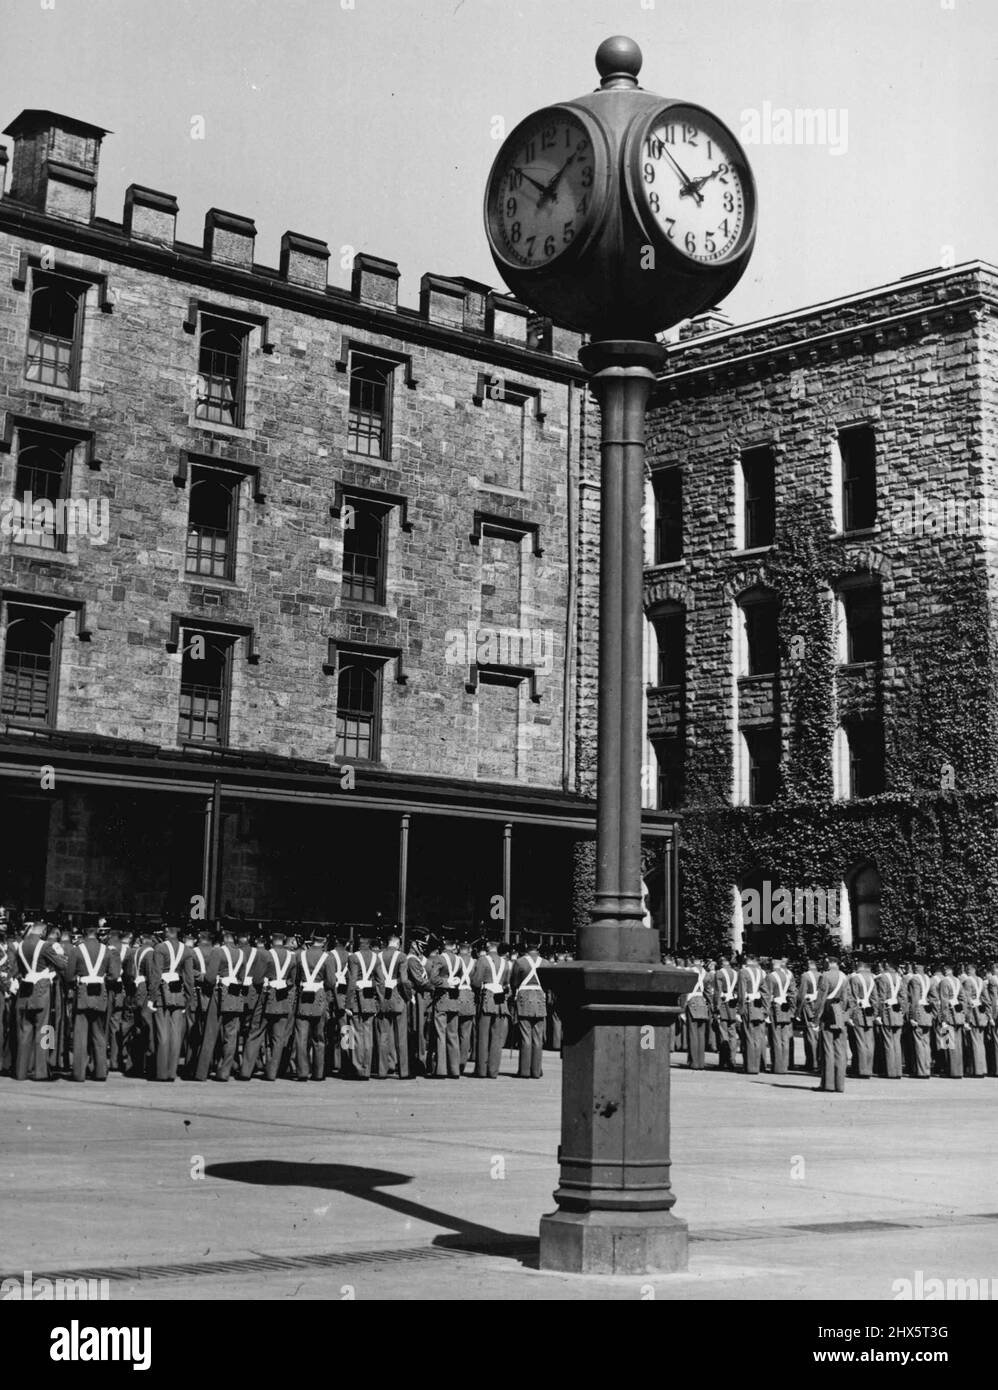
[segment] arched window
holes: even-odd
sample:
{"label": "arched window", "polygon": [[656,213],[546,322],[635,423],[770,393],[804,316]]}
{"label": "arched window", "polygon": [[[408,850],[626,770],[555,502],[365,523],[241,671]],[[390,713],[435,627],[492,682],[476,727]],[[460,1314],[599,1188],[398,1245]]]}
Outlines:
{"label": "arched window", "polygon": [[780,607],[779,597],[771,590],[759,586],[743,593],[737,600],[742,625],[738,676],[756,676],[777,674],[779,670],[778,622]]}
{"label": "arched window", "polygon": [[228,579],[233,578],[234,548],[234,526],[236,514],[237,481],[227,475],[200,469],[193,471],[190,498],[186,559],[186,572],[195,574]]}
{"label": "arched window", "polygon": [[351,354],[350,370],[348,447],[351,451],[372,457],[387,458],[390,452],[389,448],[391,433],[391,390],[395,363]]}
{"label": "arched window", "polygon": [[658,653],[656,679],[658,687],[678,687],[684,685],[686,670],[686,610],[680,602],[667,601],[656,606],[648,615],[655,633]]}
{"label": "arched window", "polygon": [[873,862],[866,861],[852,870],[846,880],[849,901],[853,940],[855,944],[877,942],[880,932],[881,876]]}
{"label": "arched window", "polygon": [[185,646],[182,663],[179,735],[180,741],[224,746],[227,740],[229,686],[232,642],[216,635],[194,630],[185,632]]}
{"label": "arched window", "polygon": [[879,661],[883,655],[881,582],[879,576],[866,574],[850,576],[840,581],[837,591],[839,611],[839,662],[845,664],[855,664]]}
{"label": "arched window", "polygon": [[25,376],[29,381],[71,389],[76,387],[78,374],[78,347],[82,322],[82,307],[87,287],[58,275],[35,271],[33,275]]}
{"label": "arched window", "polygon": [[7,719],[45,725],[52,723],[54,716],[55,674],[61,620],[54,615],[12,605],[9,609],[3,667],[2,698],[2,713]]}
{"label": "arched window", "polygon": [[352,656],[339,670],[337,687],[336,756],[351,759],[376,760],[379,754],[380,691],[382,662]]}
{"label": "arched window", "polygon": [[235,426],[242,426],[243,369],[248,329],[243,326],[227,320],[203,316],[199,355],[199,385],[195,418]]}
{"label": "arched window", "polygon": [[[15,495],[25,510],[23,521],[25,526],[30,528],[30,539],[32,543],[51,549],[61,549],[64,535],[54,505],[67,491],[70,447],[49,437],[19,432]],[[36,507],[39,502],[52,503],[52,508]]]}

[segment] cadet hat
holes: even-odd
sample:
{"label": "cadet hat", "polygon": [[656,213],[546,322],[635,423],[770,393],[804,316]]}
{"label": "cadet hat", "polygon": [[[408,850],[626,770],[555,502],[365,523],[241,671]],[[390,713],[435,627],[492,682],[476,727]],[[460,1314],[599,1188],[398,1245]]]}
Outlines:
{"label": "cadet hat", "polygon": [[214,944],[216,939],[216,933],[209,927],[205,926],[200,929],[197,934],[197,940],[198,944],[204,943],[210,945]]}
{"label": "cadet hat", "polygon": [[327,935],[325,929],[317,927],[310,932],[309,941],[311,945],[320,945],[325,946],[327,943]]}
{"label": "cadet hat", "polygon": [[456,946],[458,937],[458,933],[451,927],[445,925],[440,928],[439,938],[444,947],[452,946]]}
{"label": "cadet hat", "polygon": [[268,940],[271,945],[278,943],[282,944],[286,942],[287,938],[287,933],[283,927],[276,927],[271,930],[269,934]]}

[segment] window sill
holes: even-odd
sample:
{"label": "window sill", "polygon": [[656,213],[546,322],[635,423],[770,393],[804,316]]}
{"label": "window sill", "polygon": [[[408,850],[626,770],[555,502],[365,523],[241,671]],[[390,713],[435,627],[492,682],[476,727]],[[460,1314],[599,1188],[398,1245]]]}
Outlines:
{"label": "window sill", "polygon": [[24,389],[44,398],[53,392],[52,399],[60,404],[68,402],[74,402],[84,405],[89,405],[92,392],[84,389],[78,385],[73,387],[62,387],[52,383],[33,382],[25,378],[22,384]]}
{"label": "window sill", "polygon": [[731,558],[737,559],[750,558],[765,555],[771,552],[775,549],[775,543],[770,543],[763,546],[737,549],[731,553]]}
{"label": "window sill", "polygon": [[55,550],[32,544],[28,541],[14,541],[12,537],[8,541],[10,554],[24,558],[48,563],[53,561],[78,567],[79,557],[76,551]]}
{"label": "window sill", "polygon": [[353,450],[347,447],[344,451],[350,460],[378,467],[388,466],[392,464],[392,457],[390,456],[368,454]]}
{"label": "window sill", "polygon": [[184,571],[182,578],[185,583],[199,586],[209,592],[215,589],[230,592],[246,592],[246,586],[238,583],[238,581],[196,574]]}
{"label": "window sill", "polygon": [[[188,424],[190,428],[206,434],[214,434],[224,437],[241,439],[252,437],[254,432],[251,426],[243,425],[238,427],[200,419],[191,414],[188,418]],[[224,467],[224,461],[219,460],[220,465]]]}
{"label": "window sill", "polygon": [[655,561],[645,567],[646,573],[666,571],[681,569],[686,565],[686,557],[680,557],[679,559],[671,561]]}
{"label": "window sill", "polygon": [[881,528],[878,523],[871,527],[848,530],[839,530],[833,534],[833,539],[845,541],[861,541],[875,538],[881,536]]}

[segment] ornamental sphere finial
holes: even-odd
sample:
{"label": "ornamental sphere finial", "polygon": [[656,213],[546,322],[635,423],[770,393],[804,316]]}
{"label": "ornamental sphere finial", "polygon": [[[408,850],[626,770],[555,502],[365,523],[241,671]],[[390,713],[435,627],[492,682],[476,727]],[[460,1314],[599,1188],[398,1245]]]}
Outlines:
{"label": "ornamental sphere finial", "polygon": [[602,80],[601,87],[605,89],[622,86],[637,86],[637,77],[643,61],[641,50],[637,42],[626,36],[617,35],[604,40],[596,51],[595,63]]}

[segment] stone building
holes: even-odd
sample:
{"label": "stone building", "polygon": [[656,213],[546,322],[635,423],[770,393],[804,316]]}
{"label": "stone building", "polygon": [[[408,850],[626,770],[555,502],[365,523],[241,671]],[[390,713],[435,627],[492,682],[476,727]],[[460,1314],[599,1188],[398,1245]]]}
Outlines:
{"label": "stone building", "polygon": [[847,946],[989,955],[998,949],[998,621],[998,319],[998,270],[977,262],[905,277],[897,283],[737,328],[715,314],[692,321],[673,345],[653,400],[649,424],[646,602],[649,624],[648,765],[658,806],[682,811],[682,936],[691,946],[802,950],[835,939]]}
{"label": "stone building", "polygon": [[[589,717],[575,685],[588,660],[578,638],[596,609],[592,557],[579,557],[580,459],[591,451],[593,413],[577,358],[579,338],[531,315],[509,296],[461,277],[424,274],[417,309],[398,304],[398,267],[367,253],[354,257],[350,291],[328,285],[326,243],[291,231],[282,236],[277,269],[258,262],[250,217],[210,208],[200,246],[177,241],[175,197],[131,184],[119,223],[94,216],[103,129],[44,110],[26,110],[6,129],[14,150],[0,152],[0,627],[3,645],[0,775],[5,836],[0,901],[25,911],[186,912],[203,897],[207,916],[239,912],[256,919],[478,923],[491,916],[513,930],[571,931],[574,875],[587,864],[595,810],[576,762],[577,720]],[[648,836],[669,837],[673,816],[650,813]]]}

